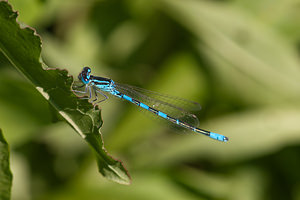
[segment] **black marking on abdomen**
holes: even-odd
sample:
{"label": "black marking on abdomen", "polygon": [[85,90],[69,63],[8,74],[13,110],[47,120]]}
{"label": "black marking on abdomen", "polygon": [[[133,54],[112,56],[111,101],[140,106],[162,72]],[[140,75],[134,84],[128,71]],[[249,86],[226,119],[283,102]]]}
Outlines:
{"label": "black marking on abdomen", "polygon": [[148,110],[157,115],[158,115],[158,113],[159,111],[151,107],[150,106]]}
{"label": "black marking on abdomen", "polygon": [[172,122],[176,124],[177,124],[177,119],[176,119],[172,117],[167,115],[167,119]]}
{"label": "black marking on abdomen", "polygon": [[132,99],[132,103],[133,103],[138,106],[140,106],[140,102],[138,100]]}

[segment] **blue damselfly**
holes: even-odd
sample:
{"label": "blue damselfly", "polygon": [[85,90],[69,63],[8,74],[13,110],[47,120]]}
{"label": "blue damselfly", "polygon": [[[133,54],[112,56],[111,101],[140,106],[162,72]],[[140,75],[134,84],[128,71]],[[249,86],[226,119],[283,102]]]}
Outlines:
{"label": "blue damselfly", "polygon": [[[228,141],[228,138],[222,135],[198,128],[197,127],[198,123],[198,119],[195,115],[188,112],[185,108],[188,107],[200,108],[199,104],[195,102],[183,99],[178,97],[174,97],[157,93],[140,88],[128,85],[121,84],[115,82],[111,79],[91,75],[91,69],[88,67],[84,67],[78,77],[81,85],[76,85],[72,86],[73,91],[77,93],[83,93],[88,95],[88,99],[95,105],[99,104],[100,102],[104,101],[108,98],[107,94],[112,95],[130,102],[146,110],[163,119],[167,120],[175,125],[183,128],[188,129],[194,132],[202,134],[214,139],[225,142]],[[99,98],[99,94],[104,98],[101,99]]]}

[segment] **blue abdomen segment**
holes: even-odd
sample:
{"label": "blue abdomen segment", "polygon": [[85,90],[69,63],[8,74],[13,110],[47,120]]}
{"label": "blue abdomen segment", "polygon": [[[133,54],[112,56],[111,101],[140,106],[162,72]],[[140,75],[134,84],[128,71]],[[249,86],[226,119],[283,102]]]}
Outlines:
{"label": "blue abdomen segment", "polygon": [[147,110],[149,109],[149,105],[148,107],[147,105],[143,103],[139,103],[139,106]]}
{"label": "blue abdomen segment", "polygon": [[160,111],[158,111],[158,115],[162,117],[167,119],[168,116],[166,116],[168,115]]}
{"label": "blue abdomen segment", "polygon": [[222,135],[216,133],[210,132],[209,137],[210,137],[217,140],[227,142],[228,140],[228,138]]}
{"label": "blue abdomen segment", "polygon": [[132,102],[132,98],[126,95],[123,95],[122,98],[131,102]]}

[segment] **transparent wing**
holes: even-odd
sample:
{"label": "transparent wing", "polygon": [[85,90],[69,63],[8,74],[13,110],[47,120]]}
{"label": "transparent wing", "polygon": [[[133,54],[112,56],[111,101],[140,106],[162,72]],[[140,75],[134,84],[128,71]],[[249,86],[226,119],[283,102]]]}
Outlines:
{"label": "transparent wing", "polygon": [[141,102],[158,110],[167,114],[172,117],[180,120],[193,126],[198,126],[199,124],[198,118],[193,114],[189,113],[186,109],[191,110],[199,110],[202,108],[198,103],[180,98],[161,94],[144,89],[128,85],[123,84],[115,83],[116,90]]}
{"label": "transparent wing", "polygon": [[127,89],[128,90],[132,90],[154,99],[169,103],[175,106],[183,109],[187,111],[197,111],[201,110],[201,106],[199,103],[181,98],[179,97],[162,94],[159,93],[134,86],[129,85],[125,84],[116,83],[116,87],[121,88]]}

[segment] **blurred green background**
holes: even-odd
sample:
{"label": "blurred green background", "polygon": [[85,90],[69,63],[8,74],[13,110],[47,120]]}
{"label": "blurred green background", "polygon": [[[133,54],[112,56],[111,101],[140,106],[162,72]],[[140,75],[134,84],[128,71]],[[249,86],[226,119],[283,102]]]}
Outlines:
{"label": "blurred green background", "polygon": [[12,194],[14,200],[83,199],[102,199],[106,200],[125,199],[162,200],[226,199],[235,200],[300,199],[300,59],[300,0],[155,0],[151,1],[137,0],[9,0],[15,10],[19,11],[19,22],[34,27],[42,38],[42,57],[48,66],[66,69],[76,78],[83,66],[90,66],[95,74],[162,93],[170,94],[199,102],[202,106],[201,112],[196,113],[200,121],[200,127],[228,136],[230,141],[225,144],[202,136],[190,134],[179,134],[152,120],[129,103],[111,99],[101,105],[104,124],[101,129],[108,152],[124,162],[132,177],[132,185],[126,186],[109,182],[98,173],[94,157],[88,146],[67,123],[60,121],[55,111],[35,89],[9,62],[4,56],[0,54],[0,126],[11,148],[11,165],[14,176]]}

